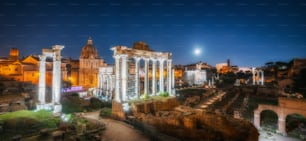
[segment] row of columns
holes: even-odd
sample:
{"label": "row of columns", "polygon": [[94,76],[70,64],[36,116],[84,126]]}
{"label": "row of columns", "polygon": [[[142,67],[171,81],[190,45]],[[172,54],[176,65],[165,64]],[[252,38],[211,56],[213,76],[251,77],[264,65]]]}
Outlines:
{"label": "row of columns", "polygon": [[[140,60],[143,59],[144,61],[144,93],[147,94],[149,93],[149,62],[151,59],[152,63],[152,93],[154,96],[157,92],[156,91],[157,86],[156,85],[156,66],[158,61],[159,63],[159,92],[164,92],[164,78],[163,74],[164,70],[164,62],[166,61],[167,63],[167,76],[168,78],[166,79],[168,83],[167,88],[168,93],[171,95],[171,90],[174,84],[172,77],[171,77],[174,72],[172,70],[172,63],[171,59],[167,59],[163,58],[158,59],[152,58],[148,58],[134,57],[135,63],[135,92],[137,97],[139,98],[140,94],[139,93],[139,76]],[[115,60],[115,72],[116,80],[115,99],[117,102],[126,101],[127,99],[127,86],[128,70],[128,66],[127,62],[129,58],[126,54],[122,54],[120,55],[116,55],[114,56]],[[119,95],[121,92],[121,96]]]}
{"label": "row of columns", "polygon": [[[264,71],[262,70],[257,70],[254,68],[252,68],[252,72],[253,78],[252,76],[253,81],[253,85],[257,85],[255,84],[260,85],[258,84],[263,85],[264,85]],[[257,74],[257,79],[256,77]]]}
{"label": "row of columns", "polygon": [[113,75],[109,74],[99,74],[98,79],[98,84],[99,94],[103,93],[104,94],[108,95],[113,89]]}

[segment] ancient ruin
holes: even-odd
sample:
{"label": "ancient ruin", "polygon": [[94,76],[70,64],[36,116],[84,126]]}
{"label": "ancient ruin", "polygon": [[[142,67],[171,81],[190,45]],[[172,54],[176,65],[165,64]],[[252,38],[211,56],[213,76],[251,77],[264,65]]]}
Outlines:
{"label": "ancient ruin", "polygon": [[[136,42],[133,48],[129,48],[125,46],[116,46],[110,49],[114,51],[115,65],[114,67],[115,71],[115,95],[113,105],[119,104],[120,105],[125,103],[129,100],[136,99],[146,95],[154,96],[163,93],[168,93],[170,97],[174,95],[173,87],[174,89],[173,77],[171,53],[167,52],[156,52],[151,50],[146,43],[142,42]],[[117,113],[116,111],[124,107],[119,106],[117,110],[115,105],[113,108],[113,115]],[[143,73],[139,72],[142,67]],[[164,67],[166,66],[166,72]]]}
{"label": "ancient ruin", "polygon": [[97,96],[101,99],[105,100],[106,101],[111,101],[112,99],[112,95],[114,88],[114,86],[115,76],[113,72],[114,70],[113,66],[109,66],[105,67],[101,67],[99,68],[98,81],[98,92]]}
{"label": "ancient ruin", "polygon": [[283,98],[282,97],[278,98],[278,100],[279,103],[278,106],[262,104],[259,104],[257,109],[254,112],[254,124],[258,129],[261,127],[260,122],[260,116],[261,112],[266,110],[270,110],[276,113],[278,117],[278,132],[279,132],[284,135],[286,135],[287,134],[286,129],[286,118],[288,115],[295,114],[299,114],[305,117],[306,117],[306,112],[304,108],[306,107],[306,101],[301,99],[297,99]]}
{"label": "ancient ruin", "polygon": [[[37,110],[46,109],[51,110],[55,113],[60,113],[62,109],[62,107],[60,103],[61,91],[61,50],[65,47],[61,45],[56,45],[51,48],[53,49],[43,49],[42,51],[42,55],[40,55],[39,75],[38,98],[39,103],[37,105]],[[47,58],[50,57],[53,59],[53,66],[52,85],[52,101],[49,103],[46,102],[46,76],[45,78],[46,72],[46,58]]]}
{"label": "ancient ruin", "polygon": [[265,71],[261,70],[255,68],[252,68],[252,72],[253,78],[252,76],[253,84],[254,85],[264,85],[264,72]]}

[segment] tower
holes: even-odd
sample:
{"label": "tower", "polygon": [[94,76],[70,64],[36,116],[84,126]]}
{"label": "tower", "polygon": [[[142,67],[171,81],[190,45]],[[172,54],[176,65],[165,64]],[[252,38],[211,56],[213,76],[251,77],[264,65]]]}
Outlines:
{"label": "tower", "polygon": [[19,58],[19,50],[16,48],[11,48],[10,51],[10,58],[9,59],[13,61],[17,61]]}

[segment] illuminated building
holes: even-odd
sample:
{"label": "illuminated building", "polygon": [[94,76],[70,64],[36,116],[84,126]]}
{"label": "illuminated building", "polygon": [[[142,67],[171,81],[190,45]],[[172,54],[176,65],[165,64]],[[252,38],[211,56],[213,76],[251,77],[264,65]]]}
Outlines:
{"label": "illuminated building", "polygon": [[183,80],[189,84],[187,85],[204,85],[207,81],[207,71],[211,69],[212,67],[206,63],[204,63],[200,61],[199,63],[186,65],[184,66],[185,70],[184,71],[184,75]]}
{"label": "illuminated building", "polygon": [[79,76],[78,81],[80,82],[77,84],[85,87],[88,88],[94,88],[98,87],[98,77],[99,67],[103,67],[107,65],[106,64],[104,61],[104,59],[100,58],[98,54],[98,50],[96,48],[93,44],[92,39],[89,37],[87,44],[82,48],[82,51],[79,60]]}

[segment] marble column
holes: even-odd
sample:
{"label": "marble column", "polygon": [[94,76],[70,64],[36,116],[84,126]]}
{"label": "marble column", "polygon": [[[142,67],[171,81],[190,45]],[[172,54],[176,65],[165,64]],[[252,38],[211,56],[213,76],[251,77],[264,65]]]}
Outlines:
{"label": "marble column", "polygon": [[128,72],[127,59],[127,55],[121,55],[122,57],[121,72],[121,83],[122,81],[121,85],[122,85],[121,89],[122,97],[122,101],[126,101],[127,99],[127,80]]}
{"label": "marble column", "polygon": [[54,52],[53,61],[53,77],[52,81],[53,87],[52,86],[53,90],[52,94],[53,93],[54,94],[53,97],[52,102],[55,104],[60,104],[61,90],[61,58],[61,51],[64,47],[65,46],[56,45],[52,47],[52,48]]}
{"label": "marble column", "polygon": [[155,95],[156,95],[156,59],[151,59],[152,61],[152,94]]}
{"label": "marble column", "polygon": [[264,85],[265,81],[264,75],[264,71],[261,71],[261,85]]}
{"label": "marble column", "polygon": [[145,64],[144,68],[145,72],[144,73],[144,94],[149,94],[148,87],[148,86],[149,80],[148,82],[149,78],[148,80],[149,69],[148,71],[149,59],[148,58],[144,58]]}
{"label": "marble column", "polygon": [[172,88],[175,88],[175,69],[172,69]]}
{"label": "marble column", "polygon": [[163,76],[164,72],[163,74],[164,70],[164,65],[163,67],[164,63],[164,59],[160,59],[159,62],[160,66],[159,67],[160,71],[159,69],[160,73],[159,71],[160,76],[159,81],[159,90],[160,92],[164,92],[164,78]]}
{"label": "marble column", "polygon": [[115,101],[117,102],[121,102],[120,93],[120,87],[121,89],[120,82],[120,58],[122,58],[118,55],[116,55],[115,57],[114,55],[115,61],[115,78],[116,76],[115,81],[116,79],[115,83],[116,81],[115,88]]}
{"label": "marble column", "polygon": [[140,95],[139,94],[139,64],[140,58],[138,57],[134,57],[135,61],[135,92],[137,96],[138,99]]}
{"label": "marble column", "polygon": [[172,60],[170,59],[168,60],[167,61],[167,90],[170,96],[171,94],[172,96],[171,89],[171,79],[172,81],[171,77],[172,71],[171,73],[172,64]]}
{"label": "marble column", "polygon": [[98,95],[101,96],[103,88],[103,84],[102,73],[99,67],[98,80]]}
{"label": "marble column", "polygon": [[45,77],[46,69],[46,57],[45,55],[41,55],[39,56],[40,58],[39,64],[40,62],[39,69],[39,93],[38,97],[40,105],[41,104],[45,104],[45,100],[46,86],[46,75]]}
{"label": "marble column", "polygon": [[52,97],[53,109],[53,113],[60,113],[62,110],[62,105],[60,104],[61,92],[61,50],[65,47],[60,45],[56,45],[52,47],[52,49],[54,54],[53,59],[53,68],[52,89],[53,90],[52,93],[53,94]]}
{"label": "marble column", "polygon": [[285,136],[287,135],[286,128],[286,122],[284,117],[278,117],[278,132]]}
{"label": "marble column", "polygon": [[253,78],[252,76],[253,81],[253,85],[257,84],[256,83],[255,72],[256,74],[255,69],[256,68],[252,68],[252,72]]}

